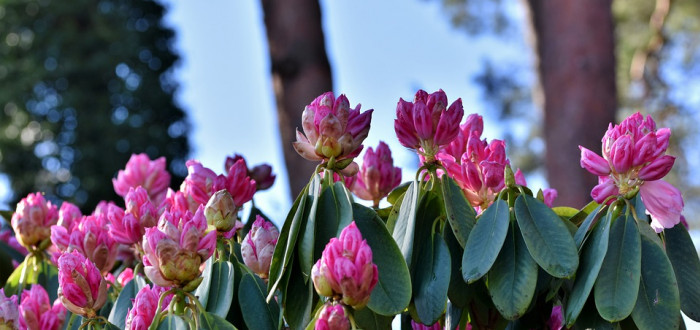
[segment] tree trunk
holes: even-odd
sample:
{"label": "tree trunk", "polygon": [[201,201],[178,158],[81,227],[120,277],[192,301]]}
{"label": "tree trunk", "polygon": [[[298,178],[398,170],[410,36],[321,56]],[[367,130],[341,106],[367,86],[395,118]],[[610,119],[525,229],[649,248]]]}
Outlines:
{"label": "tree trunk", "polygon": [[611,0],[528,0],[535,34],[541,86],[544,94],[546,157],[546,166],[550,185],[558,190],[559,194],[556,204],[577,207],[583,206],[591,200],[590,191],[597,182],[597,178],[580,167],[579,163],[580,157],[579,144],[600,153],[602,137],[610,122],[614,122],[617,105],[614,47],[614,29],[611,8]]}
{"label": "tree trunk", "polygon": [[279,129],[289,181],[290,192],[293,198],[300,192],[307,183],[317,164],[304,159],[296,153],[291,143],[295,140],[295,128],[301,128],[301,115],[304,108],[316,97],[327,91],[332,91],[332,82],[330,65],[326,54],[320,7],[317,0],[261,0],[263,9],[269,47],[273,85],[276,99]]}

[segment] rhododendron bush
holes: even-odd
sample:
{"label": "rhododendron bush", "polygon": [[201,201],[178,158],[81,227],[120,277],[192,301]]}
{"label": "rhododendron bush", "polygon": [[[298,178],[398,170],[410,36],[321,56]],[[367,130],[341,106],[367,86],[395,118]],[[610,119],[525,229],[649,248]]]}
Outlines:
{"label": "rhododendron bush", "polygon": [[[372,111],[353,107],[347,97],[326,93],[313,100],[302,112],[302,127],[292,145],[301,157],[318,164],[307,185],[294,202],[280,229],[252,202],[256,192],[269,188],[276,178],[268,164],[249,167],[242,155],[226,158],[221,174],[193,159],[186,163],[188,174],[178,190],[172,190],[165,158],[151,159],[144,154],[134,155],[111,183],[121,200],[103,201],[89,215],[67,202],[46,200],[40,191],[24,197],[13,211],[2,212],[8,223],[0,234],[0,329],[171,329],[388,329],[394,326],[417,329],[523,329],[604,328],[677,329],[684,326],[681,311],[691,320],[700,321],[700,261],[682,216],[684,201],[678,189],[662,179],[672,170],[675,158],[666,153],[672,131],[637,113],[608,128],[599,151],[580,147],[582,168],[600,179],[591,192],[592,202],[581,209],[556,205],[557,192],[552,189],[533,190],[507,157],[505,141],[484,138],[482,117],[476,114],[465,116],[460,98],[450,103],[442,90],[430,94],[420,90],[412,101],[398,100],[394,127],[399,143],[417,153],[422,166],[402,184],[401,170],[394,165],[389,146],[382,141],[374,148],[362,145],[371,127]],[[354,161],[364,152],[361,166]]]}

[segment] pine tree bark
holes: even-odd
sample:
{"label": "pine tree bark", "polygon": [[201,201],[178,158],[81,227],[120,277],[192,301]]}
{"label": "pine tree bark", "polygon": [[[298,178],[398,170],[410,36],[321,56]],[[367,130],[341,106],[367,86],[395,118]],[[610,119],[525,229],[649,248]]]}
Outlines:
{"label": "pine tree bark", "polygon": [[331,68],[327,57],[323,32],[320,6],[317,0],[261,0],[270,54],[273,86],[276,99],[279,129],[289,181],[290,192],[293,198],[304,188],[317,164],[304,159],[293,150],[292,143],[295,139],[295,131],[297,127],[301,130],[301,115],[305,106],[322,93],[332,90]]}
{"label": "pine tree bark", "polygon": [[610,122],[614,122],[617,105],[614,45],[614,28],[610,0],[528,0],[535,37],[541,86],[544,97],[546,156],[546,165],[549,184],[560,192],[556,204],[577,207],[583,206],[591,200],[590,191],[597,182],[597,178],[579,166],[580,152],[577,146],[581,145],[599,153],[601,146],[601,139]]}

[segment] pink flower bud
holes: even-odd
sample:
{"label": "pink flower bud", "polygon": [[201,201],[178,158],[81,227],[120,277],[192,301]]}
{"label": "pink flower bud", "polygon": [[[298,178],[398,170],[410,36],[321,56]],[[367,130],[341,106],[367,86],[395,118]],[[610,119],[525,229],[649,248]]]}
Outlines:
{"label": "pink flower bud", "polygon": [[31,193],[17,204],[17,208],[11,219],[11,224],[19,243],[28,248],[38,246],[41,242],[50,237],[51,231],[51,226],[57,224],[58,218],[58,212],[56,207],[50,202],[45,200],[41,193]]}
{"label": "pink flower bud", "polygon": [[256,191],[260,191],[269,189],[274,183],[276,178],[276,175],[272,173],[272,167],[267,164],[262,164],[254,167],[249,171],[249,175],[256,183]]}
{"label": "pink flower bud", "polygon": [[581,158],[580,163],[581,167],[585,169],[591,173],[600,176],[607,176],[610,172],[610,166],[608,162],[602,157],[586,148],[582,146],[579,146],[581,153]]}
{"label": "pink flower bud", "polygon": [[617,173],[624,173],[628,171],[632,166],[633,148],[634,146],[633,141],[630,135],[623,135],[616,140],[612,145],[610,153],[610,158],[614,168]]}
{"label": "pink flower bud", "polygon": [[19,316],[19,310],[17,296],[15,295],[8,297],[5,294],[4,289],[0,289],[0,328],[5,329],[18,329],[20,325]]}
{"label": "pink flower bud", "polygon": [[664,177],[669,173],[673,166],[675,161],[675,157],[669,155],[665,155],[656,159],[647,165],[641,168],[638,175],[640,179],[647,181],[652,181],[659,180]]}
{"label": "pink flower bud", "polygon": [[145,228],[156,226],[157,213],[156,209],[148,197],[146,190],[139,186],[135,188],[130,188],[125,198],[126,210],[124,211],[115,206],[110,207],[108,213],[109,226],[113,239],[119,243],[129,245],[140,244],[143,238],[145,232]]}
{"label": "pink flower bud", "polygon": [[195,160],[187,160],[186,165],[188,170],[188,174],[181,186],[180,189],[191,202],[189,203],[190,207],[190,211],[194,211],[200,205],[206,204],[210,197],[216,190],[214,186],[217,176],[211,169],[205,167],[199,162]]}
{"label": "pink flower bud", "polygon": [[560,330],[563,328],[564,324],[564,319],[562,311],[562,307],[561,305],[557,305],[552,308],[552,311],[549,319],[547,322],[548,329],[555,330]]}
{"label": "pink flower bud", "polygon": [[[149,286],[145,286],[139,291],[134,299],[132,308],[128,310],[125,325],[125,329],[130,330],[140,330],[147,329],[151,325],[157,311],[158,304],[161,294],[162,294],[169,289],[156,286],[152,288]],[[161,307],[161,311],[166,309],[172,299],[172,295],[165,298]]]}
{"label": "pink flower bud", "polygon": [[58,212],[58,225],[63,227],[71,231],[75,227],[82,217],[82,214],[79,208],[75,205],[71,203],[64,201],[61,206]]}
{"label": "pink flower bud", "polygon": [[647,181],[642,184],[640,188],[640,192],[642,200],[646,208],[646,213],[652,217],[651,226],[658,234],[665,228],[671,228],[680,222],[684,203],[681,193],[677,188],[663,180],[657,180],[655,181]]}
{"label": "pink flower bud", "polygon": [[166,192],[170,184],[171,177],[166,168],[166,161],[164,156],[152,161],[146,154],[132,154],[126,165],[125,169],[118,172],[117,178],[112,180],[113,185],[116,193],[123,197],[129,192],[129,188],[135,188],[141,185],[148,193],[149,197],[154,203],[159,204]]}
{"label": "pink flower bud", "polygon": [[463,107],[460,99],[454,102],[446,111],[447,99],[445,93],[441,90],[429,95],[424,90],[418,90],[413,103],[407,102],[402,99],[398,102],[396,111],[397,117],[394,124],[395,130],[400,143],[406,147],[418,150],[430,159],[434,157],[441,147],[447,145],[456,138],[460,130],[459,124],[463,116]]}
{"label": "pink flower bud", "polygon": [[47,293],[41,285],[36,284],[31,286],[30,290],[25,290],[21,296],[21,302],[19,308],[19,323],[20,329],[37,330],[57,330],[61,328],[65,320],[66,310],[60,302],[60,298],[55,301],[52,306]]}
{"label": "pink flower bud", "polygon": [[558,191],[552,188],[548,188],[543,190],[544,201],[543,201],[545,204],[551,208],[554,204],[554,200],[558,197]]}
{"label": "pink flower bud", "polygon": [[373,109],[360,113],[360,104],[354,109],[350,108],[348,99],[342,94],[336,99],[331,91],[321,95],[305,108],[302,117],[302,125],[304,133],[297,131],[297,141],[293,142],[293,146],[300,155],[308,160],[315,161],[327,160],[331,158],[338,160],[357,157],[362,148],[362,143],[367,136]]}
{"label": "pink flower bud", "polygon": [[94,263],[101,272],[104,273],[110,272],[117,258],[119,245],[110,234],[107,217],[103,215],[96,216],[91,215],[83,217],[70,235],[70,240],[67,249],[64,248],[65,238],[66,233],[64,228],[59,226],[52,227],[52,232],[56,237],[52,236],[52,240],[60,251],[65,252],[77,251]]}
{"label": "pink flower bud", "polygon": [[514,174],[515,183],[522,186],[527,186],[527,183],[524,175],[520,169],[518,168]]}
{"label": "pink flower bud", "polygon": [[411,326],[412,330],[441,330],[443,329],[439,322],[435,322],[435,323],[429,326],[423,324],[415,321],[416,320],[411,320]]}
{"label": "pink flower bud", "polygon": [[117,282],[118,282],[120,286],[124,287],[127,283],[133,279],[134,275],[133,269],[131,268],[125,268],[119,275],[117,278]]}
{"label": "pink flower bud", "polygon": [[200,277],[203,263],[212,255],[216,245],[216,231],[207,232],[207,225],[201,205],[194,215],[188,211],[184,213],[166,211],[162,214],[156,227],[147,228],[143,245],[144,255],[143,260],[145,273],[152,282],[163,287],[179,287],[184,288],[191,283],[199,284],[195,281],[201,281]]}
{"label": "pink flower bud", "polygon": [[59,278],[59,283],[58,294],[59,298],[65,307],[73,313],[80,315],[84,317],[92,318],[96,316],[96,312],[105,304],[107,297],[107,283],[98,269],[93,263],[77,251],[70,253],[64,253],[58,258]]}
{"label": "pink flower bud", "polygon": [[[213,193],[222,189],[226,189],[231,195],[236,206],[240,207],[245,203],[251,200],[256,190],[256,182],[249,177],[247,168],[244,160],[239,160],[230,167],[226,176],[219,176],[215,182],[213,190],[209,196],[213,195]],[[207,203],[208,199],[203,203]]]}
{"label": "pink flower bud", "polygon": [[377,205],[381,199],[385,197],[397,186],[401,183],[401,169],[393,166],[393,161],[389,147],[381,140],[375,152],[371,147],[365,153],[362,168],[356,177],[357,179],[352,186],[351,190],[361,199],[373,201]]}
{"label": "pink flower bud", "polygon": [[259,214],[248,233],[241,244],[241,252],[244,262],[254,273],[258,274],[261,278],[266,279],[268,275],[272,257],[279,234],[277,228],[270,222],[266,221]]}
{"label": "pink flower bud", "polygon": [[222,189],[213,194],[207,203],[204,210],[205,215],[208,224],[212,225],[220,232],[225,232],[229,231],[234,227],[237,220],[237,208],[231,195],[226,189]]}
{"label": "pink flower bud", "polygon": [[619,195],[619,191],[617,186],[616,186],[614,181],[608,177],[601,176],[599,179],[599,184],[595,186],[591,192],[591,197],[598,203],[603,203],[605,199],[611,196]]}
{"label": "pink flower bud", "polygon": [[[363,308],[369,300],[370,294],[378,280],[378,273],[376,265],[372,261],[372,251],[353,221],[343,230],[338,238],[332,238],[325,248],[320,259],[312,268],[312,280],[319,295],[330,296],[341,295],[343,303],[357,309]],[[328,295],[328,286],[332,294]]]}
{"label": "pink flower bud", "polygon": [[321,309],[318,317],[315,324],[314,329],[317,330],[346,330],[350,329],[350,322],[348,318],[347,313],[344,308],[342,304],[335,304],[328,302]]}

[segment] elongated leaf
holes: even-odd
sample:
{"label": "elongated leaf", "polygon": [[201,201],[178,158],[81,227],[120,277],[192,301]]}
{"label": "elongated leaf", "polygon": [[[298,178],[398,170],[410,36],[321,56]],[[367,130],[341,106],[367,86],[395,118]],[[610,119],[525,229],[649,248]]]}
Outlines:
{"label": "elongated leaf", "polygon": [[503,317],[510,320],[517,319],[525,313],[533,298],[537,282],[538,268],[528,251],[517,224],[512,222],[503,246],[493,266],[487,275],[489,286],[488,288],[494,304]]}
{"label": "elongated leaf", "polygon": [[204,269],[202,273],[203,279],[199,286],[195,289],[193,293],[198,299],[204,308],[206,309],[207,307],[212,277],[212,269],[214,261],[213,262],[213,256],[206,260]]}
{"label": "elongated leaf", "polygon": [[[309,210],[303,215],[299,233],[298,256],[298,261],[300,265],[302,274],[306,283],[309,280],[312,266],[315,261],[315,257],[314,252],[317,227],[317,221],[324,221],[327,219],[319,219],[317,216],[318,205],[322,192],[332,188],[321,185],[319,175],[315,175],[309,186],[309,195],[311,203]],[[329,222],[337,222],[337,219],[329,219]]]}
{"label": "elongated leaf", "polygon": [[559,216],[566,219],[570,219],[571,218],[580,212],[578,209],[570,207],[562,206],[558,207],[553,207],[552,210]]}
{"label": "elongated leaf", "polygon": [[266,292],[264,282],[255,276],[250,274],[244,274],[240,285],[238,299],[246,325],[251,329],[277,329],[280,311],[276,301],[273,299],[266,303]]}
{"label": "elongated leaf", "polygon": [[305,188],[300,194],[290,210],[281,231],[273,254],[268,281],[268,301],[278,287],[286,269],[294,253],[297,237],[303,220],[304,212],[308,198],[306,192]]}
{"label": "elongated leaf", "polygon": [[387,230],[391,233],[393,233],[401,208],[402,203],[405,195],[403,194],[398,197],[392,207],[388,217],[387,216],[386,226]]}
{"label": "elongated leaf", "polygon": [[696,322],[700,322],[700,260],[692,240],[688,232],[681,222],[674,227],[664,230],[666,241],[666,253],[673,267],[674,273],[677,280],[680,297],[681,310],[690,318]]}
{"label": "elongated leaf", "polygon": [[588,298],[597,278],[608,248],[608,244],[610,231],[610,215],[602,218],[594,227],[591,234],[591,238],[582,248],[581,257],[581,261],[574,284],[565,309],[565,317],[567,325],[571,327],[579,316]]}
{"label": "elongated leaf", "polygon": [[456,307],[465,308],[472,295],[472,286],[467,285],[467,284],[462,277],[461,266],[463,251],[456,239],[448,221],[445,227],[443,233],[444,238],[450,252],[451,266],[451,271],[450,282],[448,290],[448,298]]}
{"label": "elongated leaf", "polygon": [[417,182],[415,180],[407,189],[405,193],[392,235],[393,239],[397,244],[408,266],[411,266],[416,220],[416,215],[419,204],[420,189]]}
{"label": "elongated leaf", "polygon": [[221,317],[226,317],[227,314],[232,303],[234,288],[234,268],[232,263],[228,261],[221,261],[213,263],[211,273],[211,283],[208,296],[208,302],[206,306],[206,311]]}
{"label": "elongated leaf", "polygon": [[295,259],[292,263],[293,267],[290,274],[289,284],[287,286],[287,294],[283,297],[284,301],[284,316],[291,329],[304,329],[309,323],[313,317],[312,312],[314,305],[319,299],[315,296],[312,282],[304,283],[303,278],[300,273],[298,264]]}
{"label": "elongated leaf", "polygon": [[416,264],[421,266],[416,269],[413,285],[414,297],[414,302],[418,318],[425,324],[432,324],[436,322],[445,311],[451,270],[451,262],[448,248],[444,241],[440,235],[433,235],[431,243],[430,235],[425,240]]}
{"label": "elongated leaf", "polygon": [[661,247],[642,235],[641,240],[642,251],[641,276],[638,297],[632,313],[632,318],[637,326],[641,329],[678,329],[680,324],[679,313],[680,307],[680,300],[678,287],[671,263]]}
{"label": "elongated leaf", "polygon": [[576,244],[579,249],[582,247],[584,240],[590,228],[594,221],[598,216],[600,211],[606,206],[600,205],[591,212],[585,218],[581,225],[574,236],[574,240]]}
{"label": "elongated leaf", "polygon": [[464,195],[461,189],[455,182],[455,181],[447,176],[443,176],[442,183],[442,191],[446,213],[449,222],[456,238],[463,249],[471,231],[475,224],[476,213],[473,208]]}
{"label": "elongated leaf", "polygon": [[247,329],[240,307],[238,300],[240,288],[240,284],[244,273],[247,273],[246,266],[237,261],[233,260],[232,263],[234,276],[233,281],[234,282],[233,287],[234,290],[232,299],[235,299],[232,302],[227,315],[226,316],[226,320],[230,323],[234,324],[237,328],[242,329]]}
{"label": "elongated leaf", "polygon": [[[83,320],[81,316],[74,314],[69,311],[67,311],[65,316],[65,320],[61,328],[63,330],[79,330],[79,329],[82,324]],[[124,328],[123,326],[120,328]]]}
{"label": "elongated leaf", "polygon": [[232,324],[228,322],[224,319],[216,314],[208,312],[203,312],[199,315],[200,325],[203,329],[219,329],[226,330],[226,329],[230,330],[237,329]]}
{"label": "elongated leaf", "polygon": [[378,273],[378,283],[371,293],[370,300],[367,307],[376,313],[381,315],[392,316],[401,312],[407,307],[410,302],[412,294],[411,278],[408,268],[401,252],[389,233],[381,219],[375,214],[373,210],[358,204],[353,203],[353,213],[356,225],[373,251],[373,262],[377,265]]}
{"label": "elongated leaf", "polygon": [[35,257],[28,256],[26,260],[19,264],[8,278],[5,284],[4,289],[5,294],[9,296],[13,295],[17,295],[21,294],[19,287],[23,272],[25,272],[24,276],[24,283],[25,289],[28,284],[36,283],[36,277],[34,273],[33,267],[29,267],[25,270],[28,264],[30,264],[34,261],[30,261]]}
{"label": "elongated leaf", "polygon": [[354,317],[357,324],[360,329],[371,330],[379,330],[390,329],[393,318],[393,316],[385,316],[377,314],[368,308],[364,308],[354,312]]}
{"label": "elongated leaf", "polygon": [[552,276],[560,278],[568,278],[574,274],[578,266],[578,252],[573,239],[566,225],[553,211],[542,202],[532,197],[525,195],[520,195],[515,202],[515,214],[529,252],[535,261]]}
{"label": "elongated leaf", "polygon": [[465,281],[472,283],[480,278],[487,273],[495,261],[506,237],[508,229],[510,216],[508,205],[505,201],[498,199],[484,211],[470,233],[469,238],[465,246],[462,262],[462,275]]}
{"label": "elongated leaf", "polygon": [[163,319],[158,322],[157,323],[155,319],[149,329],[168,330],[185,330],[189,328],[188,323],[180,316],[173,314],[167,314]]}
{"label": "elongated leaf", "polygon": [[398,197],[402,196],[406,191],[408,188],[412,183],[411,181],[408,181],[403,183],[390,192],[388,196],[387,195],[387,200],[390,204],[394,205],[398,199]]}
{"label": "elongated leaf", "polygon": [[332,237],[337,237],[343,229],[353,221],[352,206],[347,190],[342,182],[335,182],[333,186],[326,189],[321,194],[316,214],[317,224],[317,229],[314,254],[316,260],[320,257],[322,252],[326,245]]}
{"label": "elongated leaf", "polygon": [[597,310],[603,318],[611,322],[620,321],[629,316],[636,303],[639,286],[641,266],[641,239],[635,220],[630,216],[621,216],[614,221],[611,226],[608,249],[594,288],[594,294]]}

